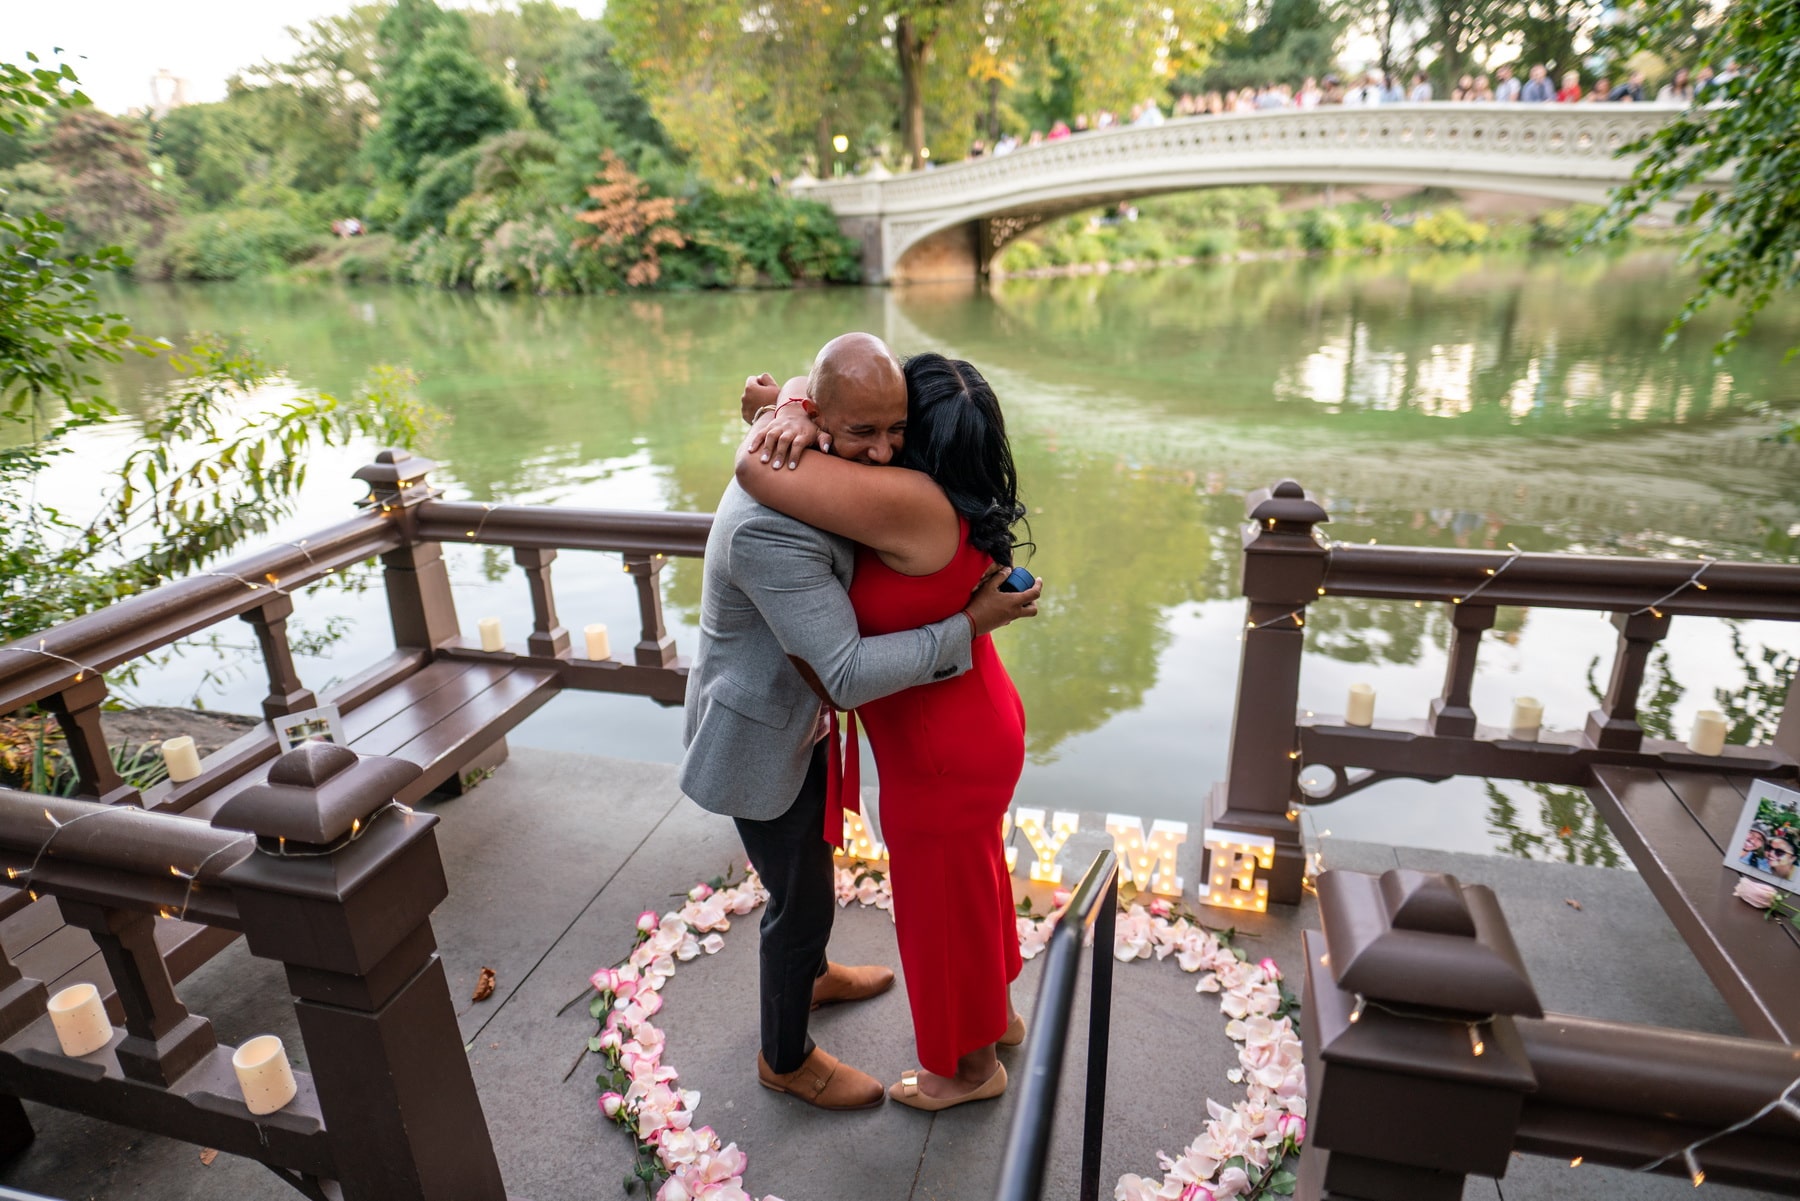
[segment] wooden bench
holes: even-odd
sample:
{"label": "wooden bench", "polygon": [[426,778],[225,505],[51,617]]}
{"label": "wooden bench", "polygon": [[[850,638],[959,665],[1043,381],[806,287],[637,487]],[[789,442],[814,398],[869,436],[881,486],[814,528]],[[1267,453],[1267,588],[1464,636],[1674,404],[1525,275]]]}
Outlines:
{"label": "wooden bench", "polygon": [[1787,921],[1771,920],[1732,894],[1740,875],[1722,864],[1754,776],[1738,773],[1599,766],[1593,770],[1588,795],[1749,1036],[1800,1043],[1800,933]]}
{"label": "wooden bench", "polygon": [[[340,707],[347,743],[361,754],[390,756],[417,764],[424,773],[395,799],[411,804],[444,787],[459,788],[464,772],[498,763],[505,755],[505,734],[554,695],[558,683],[553,670],[512,664],[430,659],[421,651],[400,651],[326,695],[325,700]],[[45,982],[51,993],[77,983],[94,983],[101,991],[116,1022],[124,1021],[110,975],[89,932],[66,924],[52,897],[32,902],[22,890],[0,899],[0,948],[25,975]],[[208,821],[231,797],[264,780],[280,749],[272,725],[266,721],[202,761],[202,775],[181,785],[161,784],[145,792],[144,807]],[[158,922],[156,936],[173,981],[178,983],[238,937],[233,931],[181,921]]]}

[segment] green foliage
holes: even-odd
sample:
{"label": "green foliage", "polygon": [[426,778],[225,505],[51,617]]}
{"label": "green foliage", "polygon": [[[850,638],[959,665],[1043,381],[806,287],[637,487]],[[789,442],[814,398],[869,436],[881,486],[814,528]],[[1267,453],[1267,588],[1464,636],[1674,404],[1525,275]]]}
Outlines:
{"label": "green foliage", "polygon": [[384,98],[379,160],[388,177],[409,184],[419,179],[429,163],[478,144],[485,137],[517,125],[521,116],[506,88],[465,48],[439,36],[409,56]]}
{"label": "green foliage", "polygon": [[1236,251],[1238,240],[1237,231],[1229,228],[1201,230],[1191,237],[1189,252],[1193,257],[1203,260],[1212,260],[1228,257]]}
{"label": "green foliage", "polygon": [[412,188],[403,210],[393,228],[395,235],[403,241],[410,241],[426,231],[442,231],[452,209],[475,190],[475,168],[480,154],[478,146],[470,146],[433,164]]}
{"label": "green foliage", "polygon": [[[1683,219],[1695,228],[1686,253],[1699,266],[1695,292],[1676,315],[1669,329],[1670,338],[1716,300],[1737,300],[1742,307],[1718,345],[1721,354],[1744,336],[1777,291],[1793,289],[1800,280],[1800,146],[1793,133],[1800,120],[1800,6],[1789,0],[1745,0],[1727,7],[1703,54],[1717,62],[1736,57],[1750,72],[1713,85],[1705,105],[1690,108],[1649,138],[1632,180],[1618,190],[1588,236],[1592,244],[1623,237],[1636,221],[1660,205],[1684,200]],[[1650,19],[1650,28],[1674,33],[1682,7],[1666,6]],[[1727,185],[1711,182],[1709,177],[1728,171],[1733,177]]]}
{"label": "green foliage", "polygon": [[1344,249],[1351,244],[1350,231],[1343,217],[1334,209],[1321,207],[1304,211],[1295,223],[1296,235],[1302,248],[1312,253],[1334,253]]}
{"label": "green foliage", "polygon": [[1331,72],[1349,20],[1343,6],[1325,4],[1318,0],[1263,0],[1249,6],[1245,16],[1255,18],[1240,22],[1218,49],[1217,56],[1202,74],[1177,81],[1177,91],[1196,92],[1207,89],[1237,89],[1281,82],[1297,85],[1305,76],[1320,78]]}
{"label": "green foliage", "polygon": [[1419,243],[1434,250],[1471,250],[1487,241],[1489,231],[1485,223],[1473,221],[1457,208],[1442,208],[1420,217],[1411,226],[1412,237]]}
{"label": "green foliage", "polygon": [[663,253],[664,268],[670,285],[703,287],[777,285],[807,282],[856,283],[860,278],[859,246],[840,232],[834,214],[824,205],[767,191],[726,193],[708,189],[676,210],[676,226],[686,238],[687,246]]}
{"label": "green foliage", "polygon": [[230,280],[267,274],[312,256],[326,244],[326,238],[309,231],[285,212],[259,209],[235,209],[206,214],[189,220],[157,249],[142,256],[138,273],[154,278],[210,280]]}

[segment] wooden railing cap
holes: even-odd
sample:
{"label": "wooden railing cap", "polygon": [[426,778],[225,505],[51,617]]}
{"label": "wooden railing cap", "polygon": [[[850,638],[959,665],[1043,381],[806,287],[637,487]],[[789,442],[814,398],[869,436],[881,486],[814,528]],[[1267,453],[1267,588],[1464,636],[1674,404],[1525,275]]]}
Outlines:
{"label": "wooden railing cap", "polygon": [[1308,495],[1298,482],[1291,479],[1283,479],[1272,486],[1251,492],[1246,499],[1248,517],[1262,525],[1270,522],[1303,524],[1309,526],[1327,522],[1331,519],[1326,509]]}
{"label": "wooden railing cap", "polygon": [[361,823],[392,802],[399,791],[422,774],[417,764],[380,756],[360,756],[345,747],[309,741],[283,754],[272,767],[266,783],[251,786],[226,802],[212,819],[213,826],[250,831],[264,840],[285,840],[295,848],[329,848],[353,833]]}

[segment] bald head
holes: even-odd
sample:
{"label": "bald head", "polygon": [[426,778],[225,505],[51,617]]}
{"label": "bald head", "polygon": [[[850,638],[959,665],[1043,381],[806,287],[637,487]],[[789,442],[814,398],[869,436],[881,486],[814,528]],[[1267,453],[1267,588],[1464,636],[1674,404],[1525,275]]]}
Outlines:
{"label": "bald head", "polygon": [[903,445],[907,405],[906,383],[898,359],[882,340],[868,333],[845,333],[827,343],[818,354],[809,377],[809,391],[816,421],[832,438],[832,452],[839,457],[874,464],[888,464]]}

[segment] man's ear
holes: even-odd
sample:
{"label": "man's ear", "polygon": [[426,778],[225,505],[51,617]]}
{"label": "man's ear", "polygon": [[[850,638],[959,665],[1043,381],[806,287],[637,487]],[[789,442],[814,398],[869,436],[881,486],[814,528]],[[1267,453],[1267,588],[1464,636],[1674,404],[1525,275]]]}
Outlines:
{"label": "man's ear", "polygon": [[818,420],[818,407],[815,401],[810,398],[806,398],[801,401],[802,407],[806,414],[810,418],[816,423]]}

